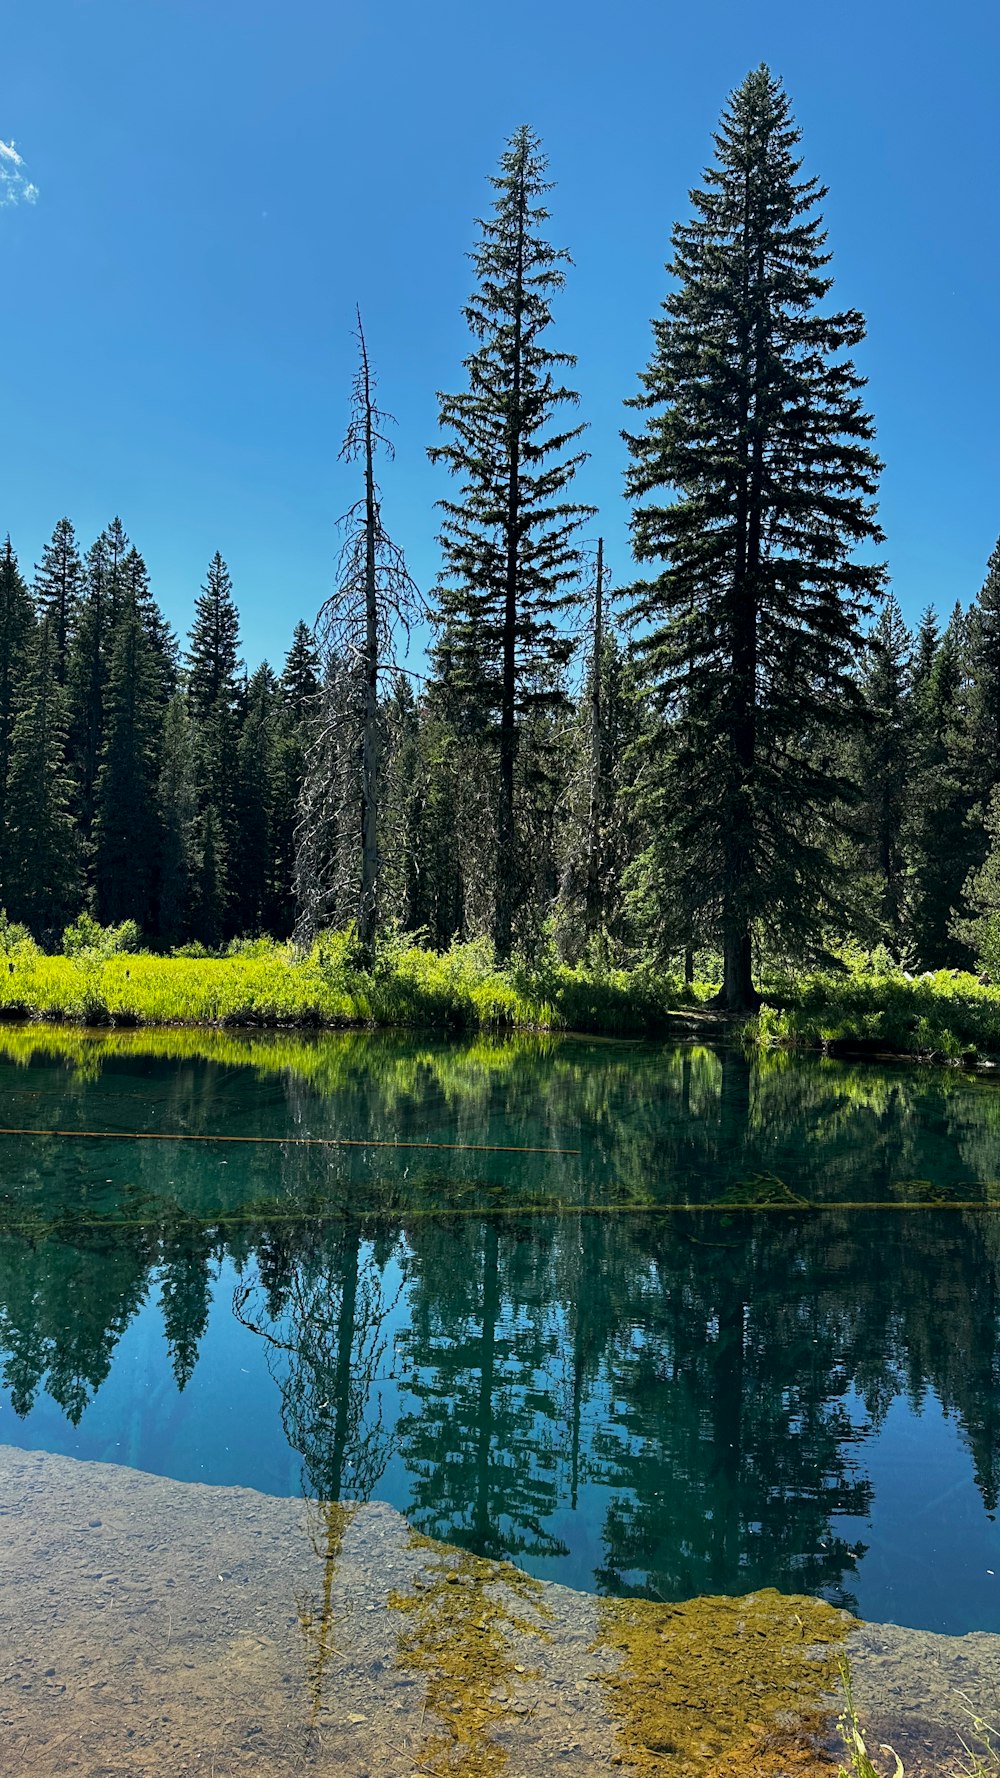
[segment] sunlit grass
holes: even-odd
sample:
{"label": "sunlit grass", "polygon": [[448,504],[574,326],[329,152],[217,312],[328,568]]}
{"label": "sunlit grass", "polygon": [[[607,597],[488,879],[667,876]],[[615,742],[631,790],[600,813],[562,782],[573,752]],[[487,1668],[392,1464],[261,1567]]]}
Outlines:
{"label": "sunlit grass", "polygon": [[651,1031],[662,1025],[679,994],[674,981],[642,971],[606,971],[598,975],[557,963],[499,969],[485,944],[456,945],[442,955],[405,942],[389,946],[370,966],[359,961],[350,934],[329,935],[306,957],[297,957],[289,945],[260,945],[221,957],[162,956],[125,952],[106,955],[95,949],[70,956],[49,956],[28,945],[0,955],[0,1016],[69,1021],[89,1025],[249,1025],[333,1028],[363,1025],[424,1027],[461,1030],[575,1030],[621,1034]]}
{"label": "sunlit grass", "polygon": [[816,973],[797,979],[783,979],[770,984],[767,1003],[745,1032],[749,1042],[830,1048],[853,1046],[955,1062],[1000,1054],[1000,990],[967,973],[943,970],[913,978],[900,971],[856,971],[840,973]]}
{"label": "sunlit grass", "polygon": [[[360,957],[352,932],[326,934],[306,957],[288,945],[259,940],[232,945],[226,955],[159,954],[111,947],[127,929],[103,930],[91,922],[70,955],[46,955],[28,940],[0,930],[0,1016],[103,1026],[237,1026],[310,1029],[392,1026],[472,1032],[569,1031],[612,1036],[652,1036],[669,1031],[678,1012],[704,1012],[716,985],[700,982],[685,990],[678,976],[645,964],[630,968],[563,964],[554,954],[500,968],[486,942],[458,943],[442,954],[408,939],[386,939],[371,962]],[[846,969],[764,978],[765,1005],[741,1030],[745,1043],[764,1048],[857,1049],[949,1061],[1000,1057],[1000,989],[953,970],[912,978],[899,969],[865,964]]]}

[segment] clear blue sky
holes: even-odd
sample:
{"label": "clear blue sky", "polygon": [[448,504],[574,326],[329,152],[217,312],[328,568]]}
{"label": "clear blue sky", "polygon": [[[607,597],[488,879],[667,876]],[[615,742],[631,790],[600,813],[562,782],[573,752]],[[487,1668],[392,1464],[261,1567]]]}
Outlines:
{"label": "clear blue sky", "polygon": [[209,555],[218,547],[233,569],[248,660],[281,660],[295,617],[312,617],[332,578],[336,517],[353,495],[349,473],[336,463],[353,365],[352,316],[360,301],[385,403],[398,417],[396,464],[383,474],[386,519],[424,587],[433,582],[439,473],[425,459],[436,428],[435,389],[459,386],[473,224],[505,137],[524,120],[541,132],[554,179],[551,234],[576,260],[557,314],[559,343],[575,353],[591,453],[579,494],[598,505],[616,580],[629,577],[620,407],[649,351],[649,320],[664,294],[669,231],[710,153],[710,135],[728,91],[761,59],[783,75],[804,134],[805,163],[831,187],[826,207],[839,299],[866,312],[871,333],[862,354],[886,465],[882,509],[894,586],[908,615],[973,597],[1000,526],[1000,8],[986,0],[851,0],[826,8],[792,0],[739,0],[680,6],[671,1],[512,0],[502,9],[462,0],[47,0],[4,8],[0,136],[24,161],[0,153],[0,284],[2,294],[0,519],[29,571],[57,518],[69,514],[85,545],[116,511],[146,558],[167,616],[183,632]]}

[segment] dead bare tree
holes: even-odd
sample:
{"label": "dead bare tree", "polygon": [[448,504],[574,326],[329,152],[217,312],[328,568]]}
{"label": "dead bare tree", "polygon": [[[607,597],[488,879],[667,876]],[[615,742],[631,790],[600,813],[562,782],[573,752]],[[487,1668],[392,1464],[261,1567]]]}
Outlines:
{"label": "dead bare tree", "polygon": [[364,492],[340,519],[344,540],[338,561],[336,589],[319,610],[315,629],[324,672],[309,748],[296,839],[297,944],[307,947],[330,918],[354,917],[361,948],[370,953],[379,924],[379,676],[399,670],[394,651],[400,630],[407,637],[425,607],[400,550],[382,523],[380,493],[374,474],[374,455],[380,446],[390,458],[395,454],[385,429],[393,420],[375,401],[375,384],[359,310],[356,330],[360,361],[352,389],[351,417],[339,458],[363,464]]}

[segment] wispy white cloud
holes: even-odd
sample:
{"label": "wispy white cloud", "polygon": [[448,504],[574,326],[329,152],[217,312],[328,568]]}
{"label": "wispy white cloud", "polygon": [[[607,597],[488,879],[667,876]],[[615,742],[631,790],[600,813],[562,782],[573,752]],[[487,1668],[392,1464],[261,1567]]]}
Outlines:
{"label": "wispy white cloud", "polygon": [[28,179],[23,158],[16,148],[13,141],[7,143],[0,137],[0,208],[12,206],[22,202],[34,204],[38,197],[38,188]]}

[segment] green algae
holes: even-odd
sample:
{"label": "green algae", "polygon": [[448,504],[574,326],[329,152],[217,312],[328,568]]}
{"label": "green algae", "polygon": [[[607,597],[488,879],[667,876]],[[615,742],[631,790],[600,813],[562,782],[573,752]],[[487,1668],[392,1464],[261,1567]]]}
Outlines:
{"label": "green algae", "polygon": [[524,1682],[538,1678],[539,1668],[527,1665],[531,1644],[550,1640],[547,1624],[551,1614],[545,1603],[542,1583],[515,1567],[442,1546],[413,1533],[411,1547],[428,1551],[428,1559],[408,1592],[389,1594],[388,1606],[404,1616],[397,1647],[400,1665],[425,1679],[425,1709],[430,1721],[419,1755],[420,1769],[465,1778],[497,1778],[507,1764],[508,1750],[495,1737],[495,1730],[521,1705],[518,1696]]}
{"label": "green algae", "polygon": [[618,1654],[618,1667],[604,1678],[608,1705],[619,1726],[620,1759],[636,1772],[658,1778],[816,1778],[836,1772],[836,1762],[824,1744],[834,1723],[839,1654],[853,1619],[822,1601],[765,1590],[742,1598],[704,1596],[678,1605],[637,1600],[601,1600],[598,1609],[600,1631],[595,1648]]}
{"label": "green algae", "polygon": [[717,1207],[748,1208],[762,1207],[771,1208],[810,1208],[810,1201],[797,1193],[783,1180],[773,1173],[755,1173],[748,1178],[735,1182],[727,1188],[715,1203]]}

